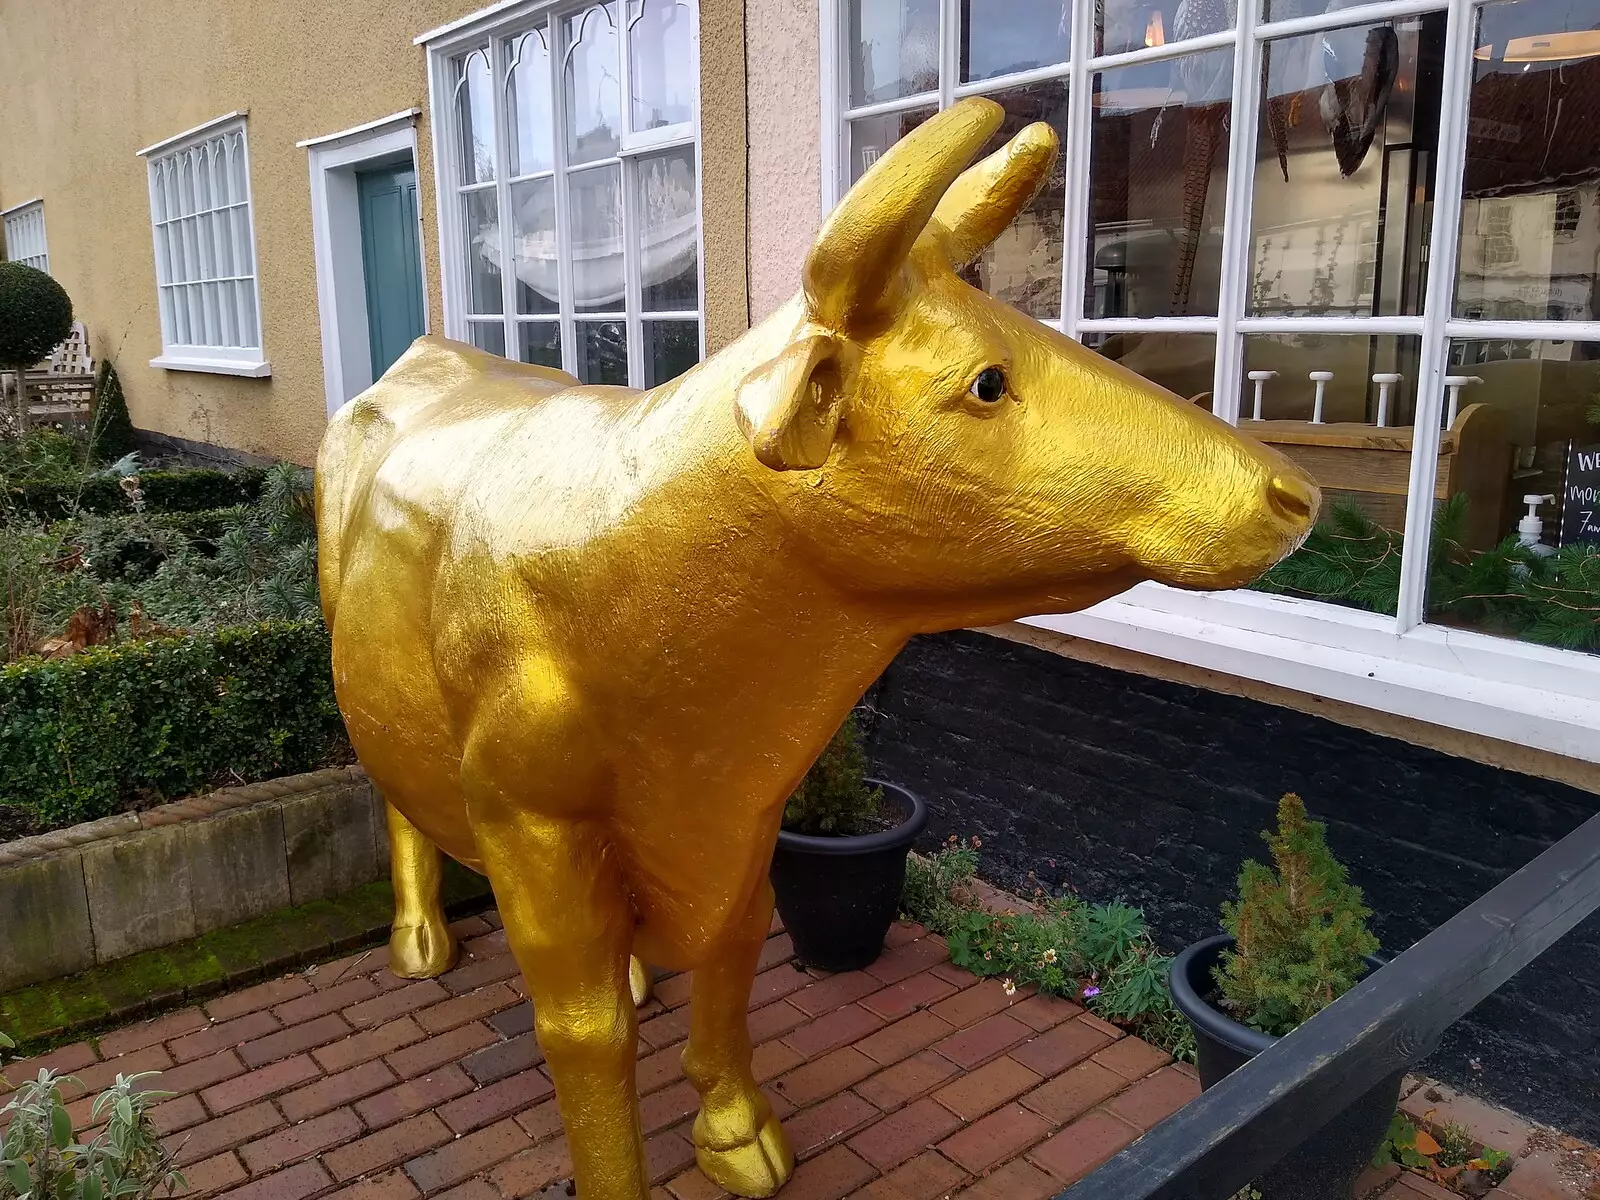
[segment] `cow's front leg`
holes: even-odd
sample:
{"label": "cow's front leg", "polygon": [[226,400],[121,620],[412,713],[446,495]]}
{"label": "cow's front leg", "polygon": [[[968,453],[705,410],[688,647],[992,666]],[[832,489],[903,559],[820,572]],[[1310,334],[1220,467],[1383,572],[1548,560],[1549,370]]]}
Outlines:
{"label": "cow's front leg", "polygon": [[457,944],[449,929],[442,903],[442,854],[436,845],[391,804],[385,804],[390,854],[390,866],[395,908],[389,950],[389,967],[394,974],[405,978],[432,978],[452,967],[457,955]]}
{"label": "cow's front leg", "polygon": [[586,1200],[647,1200],[649,1188],[635,1089],[636,1019],[629,978],[634,916],[615,859],[598,830],[584,822],[548,819],[525,813],[482,814],[474,810],[475,830],[512,950],[526,980],[534,1010],[536,1034],[553,1076],[579,1194]]}
{"label": "cow's front leg", "polygon": [[756,967],[770,924],[773,905],[771,887],[765,879],[737,937],[724,947],[718,956],[694,971],[691,985],[690,1036],[683,1058],[685,1073],[701,1096],[701,1108],[692,1130],[698,1164],[707,1177],[731,1193],[745,1197],[771,1197],[793,1173],[794,1158],[785,1133],[753,1077],[747,1011]]}

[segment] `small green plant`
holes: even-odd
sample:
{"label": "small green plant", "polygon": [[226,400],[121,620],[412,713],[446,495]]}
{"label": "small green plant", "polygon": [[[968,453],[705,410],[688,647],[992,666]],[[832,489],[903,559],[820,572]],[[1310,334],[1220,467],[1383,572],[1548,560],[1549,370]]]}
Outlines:
{"label": "small green plant", "polygon": [[111,1200],[118,1197],[139,1200],[172,1195],[187,1186],[186,1178],[174,1167],[172,1153],[162,1144],[148,1111],[151,1105],[171,1093],[137,1090],[136,1085],[149,1075],[117,1076],[115,1082],[95,1099],[90,1118],[105,1128],[86,1144],[75,1141],[72,1121],[62,1093],[63,1084],[81,1086],[76,1079],[41,1070],[37,1078],[22,1084],[0,1112],[11,1120],[0,1146],[0,1200]]}
{"label": "small green plant", "polygon": [[1492,1176],[1502,1178],[1509,1173],[1510,1153],[1506,1151],[1485,1147],[1477,1156],[1468,1160],[1467,1167]]}
{"label": "small green plant", "polygon": [[1372,1160],[1372,1165],[1380,1168],[1392,1163],[1416,1170],[1430,1170],[1436,1165],[1434,1159],[1419,1146],[1419,1138],[1427,1138],[1427,1144],[1436,1145],[1429,1136],[1403,1114],[1397,1111],[1392,1118],[1390,1125]]}
{"label": "small green plant", "polygon": [[117,371],[110,358],[102,359],[97,371],[92,404],[92,427],[90,433],[90,451],[93,461],[102,463],[114,462],[135,451],[134,432],[126,401]]}
{"label": "small green plant", "polygon": [[1437,1165],[1446,1168],[1464,1166],[1475,1156],[1476,1143],[1469,1130],[1458,1123],[1446,1123],[1438,1131],[1436,1140],[1441,1148],[1434,1156]]}
{"label": "small green plant", "polygon": [[1223,905],[1223,926],[1236,939],[1213,974],[1227,1010],[1237,1020],[1270,1035],[1285,1035],[1353,987],[1366,970],[1365,958],[1376,951],[1378,943],[1367,927],[1368,909],[1327,846],[1324,825],[1309,820],[1302,800],[1291,792],[1280,800],[1276,833],[1263,834],[1272,853],[1273,867],[1248,859],[1238,877],[1239,900]]}
{"label": "small green plant", "polygon": [[869,831],[880,812],[883,798],[881,789],[868,787],[865,782],[866,760],[860,741],[853,713],[843,723],[787,801],[783,822],[784,828],[796,833],[818,836],[851,836]]}
{"label": "small green plant", "polygon": [[982,977],[1003,977],[1008,991],[1030,985],[1045,994],[1066,997],[1086,1005],[1099,1016],[1122,1025],[1187,1062],[1194,1058],[1193,1030],[1172,1005],[1166,979],[1170,960],[1155,947],[1140,910],[1120,903],[1092,905],[1070,896],[1045,899],[1036,912],[991,913],[979,906],[973,886],[978,862],[979,839],[964,843],[953,837],[939,852],[909,861],[902,907],[906,915],[947,938],[952,962]]}

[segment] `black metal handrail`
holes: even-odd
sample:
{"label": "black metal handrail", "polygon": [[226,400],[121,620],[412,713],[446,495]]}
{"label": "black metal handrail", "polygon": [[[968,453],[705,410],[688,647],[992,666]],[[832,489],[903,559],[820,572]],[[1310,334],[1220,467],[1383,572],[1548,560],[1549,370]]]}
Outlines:
{"label": "black metal handrail", "polygon": [[1225,1200],[1269,1170],[1380,1081],[1417,1064],[1436,1048],[1445,1030],[1600,906],[1600,818],[1598,814],[1365,980],[1346,995],[1190,1103],[1056,1199],[1061,1200]]}

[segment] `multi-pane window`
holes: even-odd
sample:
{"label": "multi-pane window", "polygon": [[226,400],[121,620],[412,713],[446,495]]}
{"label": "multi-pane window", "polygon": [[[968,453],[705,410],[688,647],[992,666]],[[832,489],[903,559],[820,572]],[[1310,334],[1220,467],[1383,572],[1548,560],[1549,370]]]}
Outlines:
{"label": "multi-pane window", "polygon": [[695,133],[694,14],[686,0],[612,0],[553,9],[445,53],[436,65],[448,105],[440,121],[442,186],[452,198],[444,230],[448,321],[453,333],[491,352],[528,362],[564,368],[585,382],[648,387],[675,377],[699,360],[701,343],[700,232]]}
{"label": "multi-pane window", "polygon": [[243,119],[212,125],[176,144],[160,146],[147,153],[157,292],[164,351],[158,365],[258,372],[263,366],[247,140]]}
{"label": "multi-pane window", "polygon": [[[1328,504],[1308,544],[1260,586],[1286,596],[1375,612],[1402,635],[1424,623],[1472,628],[1551,645],[1600,651],[1600,526],[1578,519],[1598,483],[1583,467],[1600,459],[1600,120],[1600,49],[1587,0],[911,0],[831,0],[838,33],[838,136],[831,201],[919,122],[971,94],[996,99],[1006,117],[990,148],[1031,121],[1047,120],[1062,137],[1062,166],[971,272],[972,282],[1276,447],[1317,475]],[[1538,536],[1524,520],[1530,506],[1543,516]],[[1303,604],[1291,611],[1316,618],[1328,610]]]}
{"label": "multi-pane window", "polygon": [[45,228],[43,201],[34,201],[8,211],[2,216],[5,241],[5,255],[8,260],[20,262],[48,273],[49,264]]}

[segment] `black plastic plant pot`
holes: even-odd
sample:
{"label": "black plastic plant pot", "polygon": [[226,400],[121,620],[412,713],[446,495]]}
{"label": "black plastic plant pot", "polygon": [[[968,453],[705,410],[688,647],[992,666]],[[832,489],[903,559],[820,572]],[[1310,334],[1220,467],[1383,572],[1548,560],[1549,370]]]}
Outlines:
{"label": "black plastic plant pot", "polygon": [[[1331,1120],[1254,1185],[1265,1200],[1348,1200],[1357,1176],[1367,1167],[1387,1132],[1396,1109],[1404,1075],[1403,1070],[1377,1084],[1342,1113]],[[1189,1021],[1196,1035],[1198,1071],[1202,1089],[1209,1089],[1279,1039],[1233,1020],[1206,999],[1216,992],[1212,974],[1223,952],[1233,945],[1232,937],[1223,933],[1191,945],[1172,961],[1169,981],[1174,1004]],[[1368,957],[1369,971],[1382,967],[1383,961]]]}
{"label": "black plastic plant pot", "polygon": [[811,836],[780,830],[771,870],[777,908],[800,960],[810,967],[834,972],[860,969],[872,963],[882,951],[885,936],[897,912],[904,887],[906,860],[911,844],[927,823],[927,810],[921,799],[906,788],[871,778],[866,784],[884,789],[885,807],[908,815],[893,828],[859,836]]}

